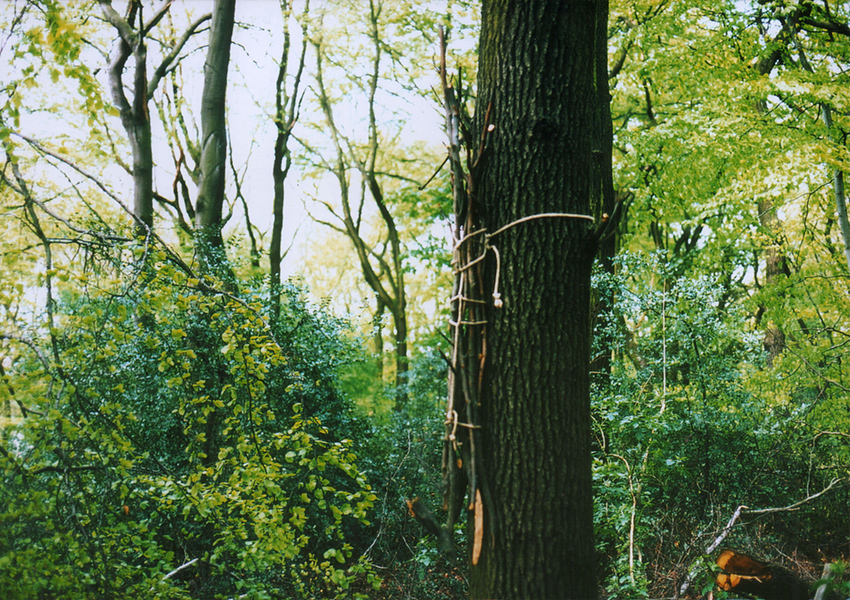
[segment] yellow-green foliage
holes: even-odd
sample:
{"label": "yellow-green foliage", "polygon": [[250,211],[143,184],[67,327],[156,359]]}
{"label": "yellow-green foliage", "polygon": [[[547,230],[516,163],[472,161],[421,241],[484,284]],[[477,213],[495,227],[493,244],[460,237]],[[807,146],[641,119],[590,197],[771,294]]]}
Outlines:
{"label": "yellow-green foliage", "polygon": [[[250,597],[346,597],[354,579],[378,585],[368,565],[356,556],[343,534],[343,524],[364,524],[375,497],[358,469],[350,441],[333,436],[316,418],[306,415],[293,395],[302,384],[261,316],[262,305],[211,292],[155,257],[149,257],[133,287],[114,285],[89,273],[88,284],[66,295],[56,326],[37,337],[11,341],[4,352],[16,358],[6,371],[5,394],[23,407],[3,426],[0,459],[0,587],[7,598],[228,597],[250,593]],[[54,340],[59,350],[55,357],[48,349]],[[172,570],[198,559],[170,577]]]}

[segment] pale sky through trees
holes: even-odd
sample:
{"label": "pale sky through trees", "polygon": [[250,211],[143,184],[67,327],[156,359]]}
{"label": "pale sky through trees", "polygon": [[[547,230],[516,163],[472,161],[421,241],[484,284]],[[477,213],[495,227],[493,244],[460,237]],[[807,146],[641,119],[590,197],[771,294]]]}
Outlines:
{"label": "pale sky through trees", "polygon": [[[237,28],[234,32],[234,46],[232,54],[232,74],[229,88],[228,113],[231,139],[237,168],[242,168],[246,160],[250,161],[244,188],[251,212],[252,221],[262,229],[268,229],[271,216],[271,174],[273,131],[269,116],[274,97],[274,86],[281,43],[281,16],[278,0],[238,0],[237,5]],[[290,142],[296,163],[286,182],[285,229],[284,240],[290,240],[300,226],[295,246],[308,245],[319,236],[327,235],[326,231],[312,223],[304,210],[304,203],[318,216],[322,212],[310,199],[314,194],[332,202],[337,190],[326,180],[305,179],[297,163],[303,148],[296,142]],[[386,110],[409,113],[404,128],[404,141],[410,143],[419,140],[433,146],[444,145],[441,109],[434,98],[432,102],[410,93],[405,96],[385,96],[392,102]],[[339,126],[357,131],[367,117],[359,107],[343,102],[337,109]],[[304,90],[307,96],[303,101],[302,120],[295,128],[295,136],[302,135],[305,120],[309,120],[312,89],[314,85],[309,66],[315,63],[312,51],[308,51]],[[196,13],[203,12],[209,0],[184,0],[184,4]],[[298,251],[282,265],[292,274],[298,271]],[[297,50],[300,43],[300,30],[292,25],[292,47]],[[321,11],[321,1],[311,1],[311,13]],[[295,12],[302,10],[303,2],[296,2]],[[201,79],[199,70],[196,86],[200,89]],[[363,62],[364,76],[368,63],[368,58]]]}
{"label": "pale sky through trees", "polygon": [[[264,234],[262,247],[268,248],[272,211],[272,151],[275,132],[271,122],[278,62],[283,40],[280,4],[277,0],[238,0],[236,7],[236,24],[231,58],[227,110],[234,165],[243,179],[242,192],[248,203],[252,223]],[[294,163],[285,185],[284,247],[293,244],[293,252],[283,261],[284,276],[298,274],[306,247],[328,232],[311,221],[305,207],[315,215],[325,218],[319,205],[310,199],[317,197],[332,203],[338,192],[326,178],[309,177],[299,163],[306,151],[296,140],[290,140]],[[383,97],[385,108],[378,117],[403,118],[403,140],[405,144],[421,141],[439,149],[444,143],[441,110],[434,95],[428,98],[395,87]],[[68,122],[68,112],[62,110],[62,96],[74,94],[75,90],[62,90],[57,94],[57,86],[45,78],[38,92],[59,98],[54,111],[22,115],[22,131],[35,137],[65,135],[73,138],[76,124]],[[204,49],[208,33],[206,26],[186,47],[181,65],[183,92],[188,100],[188,112],[197,127],[203,74]],[[154,185],[162,193],[170,192],[174,173],[174,166],[153,101],[151,111],[154,140]],[[301,118],[294,128],[295,137],[309,139],[306,123],[316,118],[313,94],[315,56],[310,48],[302,84]],[[189,21],[211,10],[212,0],[176,0],[169,12],[178,35]],[[362,129],[366,116],[361,105],[343,101],[335,109],[340,127],[355,132]],[[88,47],[86,60],[104,87],[108,88],[107,73],[108,59]],[[106,167],[107,178],[118,191],[132,190],[132,180],[120,167]],[[293,18],[290,28],[292,39],[289,71],[293,71],[301,41],[300,28]],[[237,201],[226,231],[243,230],[244,224],[241,203]],[[120,145],[126,144],[117,121],[112,123],[113,137]],[[12,80],[6,60],[0,64],[0,79]],[[235,194],[232,174],[228,173],[228,199],[233,202]],[[167,229],[172,226],[167,217],[159,216],[157,227]],[[322,2],[313,0],[310,13],[316,15],[323,9]],[[296,0],[293,13],[303,10],[303,2]],[[115,2],[116,9],[123,14],[125,2]],[[105,40],[104,47],[111,52],[111,40]],[[149,51],[152,55],[157,44],[149,43]],[[162,94],[161,88],[153,97],[158,101]],[[364,73],[369,64],[366,56],[363,62]],[[149,74],[155,64],[155,59],[148,64]]]}

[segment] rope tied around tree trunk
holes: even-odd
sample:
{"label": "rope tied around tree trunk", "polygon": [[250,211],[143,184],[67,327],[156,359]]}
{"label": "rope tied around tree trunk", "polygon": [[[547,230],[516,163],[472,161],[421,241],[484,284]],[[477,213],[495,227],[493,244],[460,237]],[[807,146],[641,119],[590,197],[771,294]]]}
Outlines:
{"label": "rope tied around tree trunk", "polygon": [[[460,246],[472,238],[480,234],[484,235],[484,247],[482,253],[476,258],[453,271],[455,275],[459,274],[485,259],[488,251],[493,250],[496,260],[496,271],[494,285],[494,290],[492,294],[494,308],[503,308],[503,302],[499,288],[501,258],[497,247],[490,242],[494,237],[519,224],[542,218],[557,218],[580,219],[588,220],[593,224],[594,218],[588,215],[573,213],[540,213],[518,219],[501,227],[492,233],[487,233],[486,229],[481,229],[463,237],[454,244],[454,251],[459,250]],[[458,320],[457,322],[450,320],[449,324],[454,327],[461,325],[485,325],[487,321],[466,321]],[[456,294],[450,298],[450,303],[459,300],[470,302],[484,303],[484,301],[465,297],[461,294]]]}
{"label": "rope tied around tree trunk", "polygon": [[[492,314],[487,312],[492,297],[492,306],[497,310],[505,307],[500,288],[502,255],[494,243],[496,237],[521,224],[546,218],[595,221],[593,216],[573,213],[543,212],[519,218],[490,232],[482,225],[476,203],[477,177],[491,148],[488,141],[498,132],[492,118],[493,103],[479,97],[478,106],[485,107],[479,135],[473,135],[472,122],[465,102],[467,98],[460,71],[455,81],[450,81],[447,73],[445,32],[440,29],[440,75],[444,102],[448,157],[443,164],[448,164],[451,171],[454,223],[451,229],[452,249],[453,288],[449,300],[450,309],[451,353],[446,359],[449,365],[443,444],[443,508],[448,512],[445,529],[451,532],[464,506],[474,518],[474,543],[471,559],[473,564],[477,563],[484,539],[485,511],[491,543],[500,523],[498,505],[486,478],[480,477],[482,432],[480,420],[482,390],[488,357],[487,337]],[[495,258],[495,278],[491,295],[485,290],[483,265],[491,249]],[[464,148],[466,156],[465,167],[462,158]],[[604,215],[601,223],[608,223]]]}
{"label": "rope tied around tree trunk", "polygon": [[[517,225],[541,218],[560,218],[589,220],[592,224],[594,220],[593,216],[573,213],[540,213],[520,218],[505,225],[490,234],[483,228],[475,231],[455,241],[453,248],[455,256],[451,264],[456,264],[460,249],[463,244],[479,235],[484,235],[484,245],[481,254],[474,259],[461,266],[454,269],[454,274],[459,277],[459,291],[449,298],[450,305],[458,301],[458,320],[449,319],[449,325],[457,330],[463,326],[484,326],[488,324],[488,320],[466,320],[462,319],[463,311],[463,303],[486,304],[484,300],[468,297],[463,294],[465,272],[473,266],[481,262],[486,258],[487,252],[492,250],[496,259],[496,271],[492,296],[493,300],[493,306],[498,309],[503,307],[503,302],[499,288],[501,258],[498,248],[490,242],[493,238]],[[450,394],[444,425],[451,426],[451,431],[446,438],[456,449],[457,439],[456,433],[459,426],[471,429],[477,429],[481,427],[473,423],[460,422],[454,406],[453,399]],[[455,367],[458,351],[459,335],[453,335],[452,356],[452,367]]]}

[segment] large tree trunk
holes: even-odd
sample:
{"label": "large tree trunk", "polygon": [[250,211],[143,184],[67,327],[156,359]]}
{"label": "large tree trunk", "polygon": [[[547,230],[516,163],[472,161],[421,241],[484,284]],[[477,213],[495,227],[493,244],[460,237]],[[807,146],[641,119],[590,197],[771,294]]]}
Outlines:
{"label": "large tree trunk", "polygon": [[201,158],[201,177],[195,211],[196,251],[204,272],[228,279],[231,273],[227,265],[222,235],[227,149],[225,102],[231,41],[234,23],[235,0],[216,0],[213,12],[208,51],[204,69],[204,84],[202,94],[201,119],[202,123]]}
{"label": "large tree trunk", "polygon": [[[595,82],[597,27],[606,27],[606,10],[593,0],[485,0],[482,7],[478,107],[492,105],[492,130],[468,210],[479,211],[492,248],[484,279],[485,298],[497,287],[504,306],[485,310],[488,322],[482,354],[483,366],[476,468],[481,494],[475,494],[484,527],[472,526],[471,538],[481,540],[472,555],[471,590],[472,598],[595,598],[597,594],[593,533],[590,440],[589,363],[590,272],[596,246],[595,232],[588,218],[601,196],[600,170],[593,167],[595,127],[594,105],[599,101]],[[483,110],[476,111],[476,129],[485,128]]]}

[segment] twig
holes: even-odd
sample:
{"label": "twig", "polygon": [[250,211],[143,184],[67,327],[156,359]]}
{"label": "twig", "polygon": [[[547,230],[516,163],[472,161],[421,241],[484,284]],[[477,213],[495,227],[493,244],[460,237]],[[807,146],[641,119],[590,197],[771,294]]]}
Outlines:
{"label": "twig", "polygon": [[783,507],[771,508],[755,510],[747,510],[747,514],[767,514],[779,512],[788,512],[797,510],[801,506],[815,499],[824,494],[843,480],[840,479],[833,479],[827,487],[816,493],[804,499],[790,505]]}
{"label": "twig", "polygon": [[198,558],[194,558],[173,570],[167,574],[162,578],[162,581],[168,580],[170,578],[175,575],[182,570],[191,566],[199,560]]}
{"label": "twig", "polygon": [[451,155],[447,154],[443,161],[435,171],[429,178],[425,183],[418,187],[419,192],[425,189],[428,185],[440,172],[445,165],[449,160],[450,156]]}

